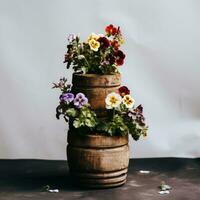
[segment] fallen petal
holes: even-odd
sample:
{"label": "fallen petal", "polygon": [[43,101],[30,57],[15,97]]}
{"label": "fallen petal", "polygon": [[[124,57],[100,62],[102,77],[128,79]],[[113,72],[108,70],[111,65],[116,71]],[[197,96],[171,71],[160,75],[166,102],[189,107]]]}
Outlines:
{"label": "fallen petal", "polygon": [[47,191],[50,191],[48,192],[54,193],[58,193],[60,191],[57,189],[51,189]]}
{"label": "fallen petal", "polygon": [[171,193],[167,190],[165,191],[158,191],[159,194],[167,194]]}
{"label": "fallen petal", "polygon": [[143,174],[149,174],[150,172],[151,171],[143,170],[138,171]]}

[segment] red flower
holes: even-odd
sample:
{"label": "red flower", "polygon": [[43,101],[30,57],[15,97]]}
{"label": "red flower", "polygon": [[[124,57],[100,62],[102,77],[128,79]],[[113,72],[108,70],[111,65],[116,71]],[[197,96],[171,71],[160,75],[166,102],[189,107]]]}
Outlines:
{"label": "red flower", "polygon": [[120,94],[122,97],[126,95],[129,95],[130,94],[130,90],[125,86],[121,86],[118,90]]}
{"label": "red flower", "polygon": [[106,48],[108,48],[110,45],[110,41],[105,37],[101,37],[97,40],[100,42],[101,47]]}
{"label": "red flower", "polygon": [[105,32],[110,36],[110,35],[114,35],[113,36],[117,33],[118,29],[111,24],[105,28]]}
{"label": "red flower", "polygon": [[110,42],[112,43],[111,44],[115,50],[119,50],[118,49],[120,45],[118,41],[114,40]]}
{"label": "red flower", "polygon": [[120,50],[119,50],[115,52],[116,64],[119,65],[123,65],[125,57],[125,54]]}

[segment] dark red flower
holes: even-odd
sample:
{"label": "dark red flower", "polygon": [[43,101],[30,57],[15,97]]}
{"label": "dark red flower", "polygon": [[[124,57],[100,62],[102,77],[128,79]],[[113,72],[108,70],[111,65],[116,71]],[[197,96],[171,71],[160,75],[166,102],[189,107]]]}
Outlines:
{"label": "dark red flower", "polygon": [[113,54],[108,54],[105,59],[106,59],[107,62],[111,65],[115,63],[115,56],[114,58]]}
{"label": "dark red flower", "polygon": [[117,33],[118,29],[111,24],[105,28],[105,32],[110,36],[110,35],[114,35],[113,36]]}
{"label": "dark red flower", "polygon": [[120,95],[123,97],[123,96],[128,95],[130,94],[130,90],[125,86],[121,86],[118,90]]}
{"label": "dark red flower", "polygon": [[124,59],[116,59],[116,63],[119,67],[120,66],[124,64]]}
{"label": "dark red flower", "polygon": [[100,42],[101,47],[106,48],[108,48],[110,45],[110,41],[105,37],[101,37],[97,40]]}
{"label": "dark red flower", "polygon": [[121,50],[117,50],[119,51],[116,51],[114,55],[115,55],[116,63],[118,65],[123,65],[125,57],[125,55]]}

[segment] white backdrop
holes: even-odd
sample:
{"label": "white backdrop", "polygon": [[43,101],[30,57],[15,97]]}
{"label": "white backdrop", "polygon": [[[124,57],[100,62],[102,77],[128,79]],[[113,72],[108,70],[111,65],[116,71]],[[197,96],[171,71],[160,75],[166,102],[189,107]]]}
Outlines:
{"label": "white backdrop", "polygon": [[58,102],[59,92],[51,89],[52,83],[65,74],[70,80],[71,73],[66,70],[62,62],[68,33],[80,33],[83,40],[92,32],[101,33],[106,25],[111,24],[120,25],[126,41],[124,48],[127,56],[125,64],[122,68],[123,83],[131,89],[137,104],[142,103],[150,129],[148,137],[137,142],[130,141],[132,157],[164,157],[168,156],[191,157],[200,157],[200,89],[200,0],[126,0],[122,1],[118,0],[53,0],[0,0],[0,158],[31,158],[54,159],[66,159],[65,151],[67,127],[63,120],[58,121],[55,117],[55,108]]}

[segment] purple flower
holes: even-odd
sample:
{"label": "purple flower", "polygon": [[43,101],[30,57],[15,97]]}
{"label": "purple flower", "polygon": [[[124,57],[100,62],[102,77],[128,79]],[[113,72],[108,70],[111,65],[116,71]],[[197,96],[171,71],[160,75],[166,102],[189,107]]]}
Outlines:
{"label": "purple flower", "polygon": [[137,118],[136,113],[134,110],[129,110],[127,114],[128,118],[129,118],[134,121],[135,119],[136,121],[136,116]]}
{"label": "purple flower", "polygon": [[70,43],[76,39],[76,35],[72,34],[69,34],[68,39],[68,40]]}
{"label": "purple flower", "polygon": [[74,99],[74,94],[72,93],[65,93],[60,96],[60,101],[69,103],[73,101]]}
{"label": "purple flower", "polygon": [[53,83],[53,88],[61,88],[68,87],[71,85],[66,85],[67,81],[68,80],[64,77],[60,78],[60,79],[58,83]]}
{"label": "purple flower", "polygon": [[78,93],[74,99],[74,101],[73,101],[75,106],[78,108],[80,108],[86,104],[88,103],[88,99],[86,97],[83,93]]}
{"label": "purple flower", "polygon": [[143,115],[143,109],[142,105],[139,105],[139,106],[132,110],[127,113],[129,114],[127,114],[130,119],[137,122],[140,126],[145,126],[145,117]]}

